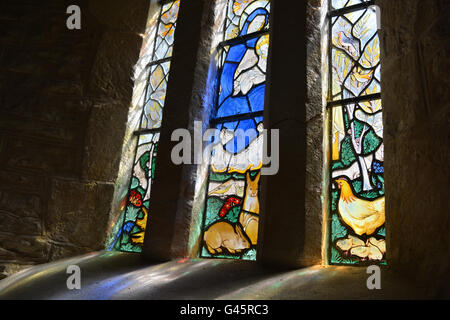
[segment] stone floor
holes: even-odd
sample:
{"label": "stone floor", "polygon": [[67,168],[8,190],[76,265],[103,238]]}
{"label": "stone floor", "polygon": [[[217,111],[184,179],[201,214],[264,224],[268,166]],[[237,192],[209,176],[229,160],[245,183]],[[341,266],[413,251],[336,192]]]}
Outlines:
{"label": "stone floor", "polygon": [[[0,299],[190,299],[322,299],[404,299],[433,298],[426,295],[424,289],[398,277],[390,269],[382,270],[382,290],[368,290],[366,286],[368,275],[365,268],[328,266],[317,266],[295,270],[285,271],[266,269],[252,262],[208,259],[185,259],[163,263],[151,263],[143,261],[139,255],[115,252],[98,252],[74,258],[32,267],[0,281]],[[81,270],[81,290],[68,290],[66,284],[68,276],[66,272],[67,265],[78,265]]]}

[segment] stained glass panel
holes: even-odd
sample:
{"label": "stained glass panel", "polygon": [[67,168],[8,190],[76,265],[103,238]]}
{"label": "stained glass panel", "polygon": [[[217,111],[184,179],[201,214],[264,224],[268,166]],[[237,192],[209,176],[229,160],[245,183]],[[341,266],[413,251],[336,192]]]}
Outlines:
{"label": "stained glass panel", "polygon": [[205,215],[203,244],[201,253],[201,257],[227,258],[250,260],[256,259],[256,251],[257,235],[259,219],[259,204],[257,196],[251,197],[251,190],[258,190],[259,186],[259,171],[248,171],[244,174],[239,173],[223,172],[223,173],[211,171],[210,173]]}
{"label": "stained glass panel", "polygon": [[170,66],[170,61],[150,66],[150,75],[147,88],[146,97],[144,108],[144,112],[142,117],[141,128],[152,129],[160,128],[162,119],[163,110],[165,99]]}
{"label": "stained glass panel", "polygon": [[268,27],[268,14],[270,11],[270,1],[266,0],[237,0],[233,1],[229,1],[225,30],[225,40],[231,39],[242,35],[252,33]]}
{"label": "stained glass panel", "polygon": [[214,172],[237,172],[244,173],[248,170],[258,170],[262,165],[263,137],[262,132],[263,130],[262,117],[255,117],[253,118],[219,124],[215,127],[220,131],[220,141],[212,147],[211,168]]}
{"label": "stained glass panel", "polygon": [[228,258],[250,260],[256,259],[256,249],[259,218],[259,191],[260,169],[262,165],[263,138],[262,131],[262,117],[257,117],[246,120],[230,122],[217,125],[216,127],[220,132],[220,140],[213,146],[211,154],[211,165],[206,203],[203,244],[201,255],[203,257]]}
{"label": "stained glass panel", "polygon": [[381,100],[376,100],[355,104],[334,107],[332,111],[332,153],[331,176],[333,183],[331,193],[331,263],[342,264],[358,264],[365,261],[384,263],[386,250],[385,239],[385,214],[384,205],[385,201],[384,176],[384,151]]}
{"label": "stained glass panel", "polygon": [[[140,101],[141,115],[138,130],[134,132],[138,139],[128,192],[124,196],[121,207],[120,227],[116,227],[117,232],[109,248],[130,252],[140,252],[143,246],[145,230],[149,216],[150,193],[155,171],[156,152],[161,124],[170,67],[170,59],[172,55],[176,22],[178,15],[180,0],[176,0],[162,5],[154,28],[147,28],[154,31],[155,36],[151,46],[149,40],[150,31],[147,32],[141,53],[140,62],[145,63],[145,67],[137,66],[146,70],[147,79],[143,97]],[[136,94],[141,85],[135,88]]]}
{"label": "stained glass panel", "polygon": [[[331,157],[330,230],[329,258],[332,264],[361,264],[386,263],[385,223],[384,154],[382,112],[382,102],[379,98],[369,99],[368,95],[377,96],[381,92],[380,79],[380,51],[375,12],[369,8],[356,10],[328,19],[332,25],[330,49],[330,61],[332,80],[329,97],[333,103],[331,109]],[[340,8],[360,3],[364,1],[340,1],[332,0],[334,8]],[[351,99],[343,103],[343,99]]]}
{"label": "stained glass panel", "polygon": [[157,36],[155,42],[155,46],[153,60],[159,60],[173,56],[172,55],[173,47],[175,30],[176,26],[176,22],[178,15],[179,10],[180,0],[176,0],[176,1],[163,5],[159,22],[158,27]]}
{"label": "stained glass panel", "polygon": [[116,237],[115,243],[112,245],[115,249],[132,252],[140,252],[143,244],[145,229],[148,219],[148,215],[151,187],[155,172],[155,163],[158,140],[159,140],[159,133],[154,134],[144,134],[139,137],[138,143],[129,190],[123,204],[125,206],[124,211],[123,224]]}
{"label": "stained glass panel", "polygon": [[248,36],[235,41],[230,45],[220,46],[221,54],[217,79],[218,87],[214,116],[212,121],[220,132],[218,141],[214,141],[211,150],[211,159],[204,215],[202,245],[200,253],[201,257],[225,258],[255,260],[259,219],[259,192],[260,170],[262,166],[263,138],[262,114],[264,103],[266,72],[269,37],[266,32],[250,35],[254,32],[267,29],[269,20],[269,1],[229,1],[225,35],[224,39],[228,40],[241,36]]}
{"label": "stained glass panel", "polygon": [[239,114],[262,111],[264,107],[264,98],[267,60],[269,37],[267,34],[262,36],[250,39],[243,43],[232,46],[226,47],[223,52],[224,57],[222,61],[220,82],[218,104],[216,117],[219,118]]}
{"label": "stained glass panel", "polygon": [[380,57],[379,40],[377,30],[376,14],[370,9],[351,12],[339,17],[333,22],[332,32],[332,98],[335,100],[357,97],[380,92]]}

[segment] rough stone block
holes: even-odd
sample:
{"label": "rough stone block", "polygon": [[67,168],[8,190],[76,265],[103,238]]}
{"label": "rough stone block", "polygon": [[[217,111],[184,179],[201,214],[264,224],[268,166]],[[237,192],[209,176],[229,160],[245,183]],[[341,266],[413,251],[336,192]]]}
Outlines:
{"label": "rough stone block", "polygon": [[113,184],[87,183],[82,183],[74,181],[54,180],[52,184],[52,191],[49,206],[48,215],[45,222],[46,232],[49,238],[57,242],[95,249],[102,249],[105,238],[113,190]]}
{"label": "rough stone block", "polygon": [[53,243],[50,250],[49,259],[50,261],[54,261],[70,257],[78,256],[89,252],[94,251],[94,250],[89,248],[70,245],[66,245],[56,244]]}
{"label": "rough stone block", "polygon": [[128,105],[110,104],[95,104],[92,109],[85,141],[85,149],[82,178],[87,180],[114,181],[116,177],[121,156],[121,152],[125,131],[126,122],[127,122]]}
{"label": "rough stone block", "polygon": [[48,192],[47,187],[48,183],[45,176],[40,176],[30,172],[5,170],[0,170],[0,191],[5,191],[8,195],[2,198],[0,195],[0,203],[10,210],[14,211],[18,209],[28,208],[28,203],[34,203],[30,208],[40,208],[35,211],[37,212],[41,212],[41,207],[36,205],[40,202],[35,200],[35,195],[44,195]]}
{"label": "rough stone block", "polygon": [[43,238],[37,237],[19,236],[11,234],[0,233],[0,260],[19,261],[25,261],[39,263],[44,263],[48,261],[48,254],[50,246]]}
{"label": "rough stone block", "polygon": [[33,264],[29,262],[27,263],[20,264],[14,263],[0,263],[0,280],[20,271],[32,266]]}
{"label": "rough stone block", "polygon": [[84,132],[86,124],[88,120],[91,103],[89,100],[72,99],[66,96],[48,94],[42,96],[38,104],[32,106],[31,117],[32,115],[33,120],[56,124],[57,124],[71,128],[77,128],[82,132]]}
{"label": "rough stone block", "polygon": [[40,218],[32,217],[25,217],[18,215],[13,214],[9,212],[6,212],[0,209],[0,230],[5,231],[12,233],[16,235],[40,235],[42,231],[42,224]]}
{"label": "rough stone block", "polygon": [[388,263],[396,270],[425,283],[431,288],[439,286],[443,275],[449,271],[449,222],[446,196],[449,172],[448,161],[448,81],[447,73],[449,44],[448,19],[449,1],[412,1],[406,5],[402,2],[385,0],[381,2],[384,43],[382,73],[382,93],[384,109],[384,135],[386,157],[385,162],[387,247]]}
{"label": "rough stone block", "polygon": [[8,137],[6,142],[5,151],[0,159],[0,163],[9,169],[19,169],[32,170],[40,172],[66,176],[77,176],[79,173],[79,168],[80,162],[77,156],[79,153],[77,146],[69,146],[53,144],[29,138],[18,138]]}
{"label": "rough stone block", "polygon": [[88,94],[96,100],[107,101],[113,101],[125,103],[131,101],[133,86],[133,67],[138,60],[140,48],[142,44],[142,38],[138,35],[127,33],[120,33],[104,32],[100,40],[95,61],[93,67]]}
{"label": "rough stone block", "polygon": [[100,24],[110,29],[125,32],[143,33],[145,30],[150,1],[144,0],[129,0],[125,2],[120,0],[98,0],[89,2],[89,12],[98,20]]}

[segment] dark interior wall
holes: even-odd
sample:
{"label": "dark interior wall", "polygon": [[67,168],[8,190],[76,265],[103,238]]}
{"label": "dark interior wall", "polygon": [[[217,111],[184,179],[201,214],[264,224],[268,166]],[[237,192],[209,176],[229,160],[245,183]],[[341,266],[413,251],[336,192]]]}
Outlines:
{"label": "dark interior wall", "polygon": [[[0,276],[9,274],[21,267],[99,249],[103,246],[120,158],[133,85],[133,67],[138,58],[148,11],[149,0],[106,0],[76,1],[54,0],[0,0],[0,161]],[[398,270],[425,281],[432,281],[434,289],[443,283],[444,275],[450,272],[448,199],[448,158],[449,52],[449,3],[443,0],[411,1],[378,0],[382,12],[383,93],[386,153],[386,201],[389,264]],[[308,10],[307,30],[308,82],[306,121],[307,148],[307,212],[306,241],[311,242],[310,262],[319,262],[318,251],[321,231],[320,194],[322,154],[322,119],[317,89],[320,82],[318,64],[318,15],[313,13],[317,6],[311,0]],[[66,29],[66,7],[78,3],[82,11],[82,29],[74,31]]]}
{"label": "dark interior wall", "polygon": [[[30,0],[1,0],[0,5],[0,146],[0,278],[22,267],[103,248],[105,235],[133,86],[133,67],[138,58],[146,23],[149,1],[143,0],[122,1],[118,0],[73,1],[55,0],[38,1]],[[70,30],[66,28],[67,6],[77,4],[81,9],[81,30]]]}
{"label": "dark interior wall", "polygon": [[426,282],[431,289],[450,283],[448,276],[450,269],[450,231],[448,203],[449,154],[448,149],[448,115],[450,96],[450,81],[448,75],[450,60],[450,29],[448,21],[450,13],[450,2],[443,0],[418,0],[400,1],[384,0],[379,2],[382,10],[382,50],[383,58],[382,79],[385,131],[385,151],[386,207],[388,239],[388,262],[399,271]]}

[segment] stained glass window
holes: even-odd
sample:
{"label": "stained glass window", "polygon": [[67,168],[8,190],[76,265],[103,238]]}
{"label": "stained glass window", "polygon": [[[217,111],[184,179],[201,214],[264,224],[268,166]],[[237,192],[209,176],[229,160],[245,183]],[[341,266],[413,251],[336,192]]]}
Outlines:
{"label": "stained glass window", "polygon": [[200,256],[206,258],[229,258],[251,260],[255,260],[259,217],[259,190],[260,170],[262,166],[263,136],[263,117],[267,58],[269,43],[268,27],[269,23],[270,1],[257,0],[229,0],[224,27],[223,41],[219,44],[218,75],[216,81],[217,92],[214,113],[210,123],[220,131],[220,140],[212,149],[207,188]]}
{"label": "stained glass window", "polygon": [[328,64],[328,101],[327,106],[331,111],[330,141],[331,173],[330,207],[331,211],[329,230],[330,230],[329,256],[331,264],[342,264],[385,263],[386,244],[385,239],[384,153],[381,92],[380,79],[380,47],[376,12],[372,1],[352,0],[330,0],[328,16],[329,27],[328,34],[329,39]]}
{"label": "stained glass window", "polygon": [[130,252],[140,252],[143,246],[145,230],[149,216],[149,209],[151,185],[155,175],[155,162],[165,99],[166,91],[174,40],[174,36],[180,1],[159,1],[160,6],[154,39],[152,43],[144,43],[142,57],[147,60],[146,69],[148,76],[141,110],[140,125],[138,130],[134,132],[137,142],[128,192],[123,202],[123,211],[121,224],[110,247],[118,250]]}

